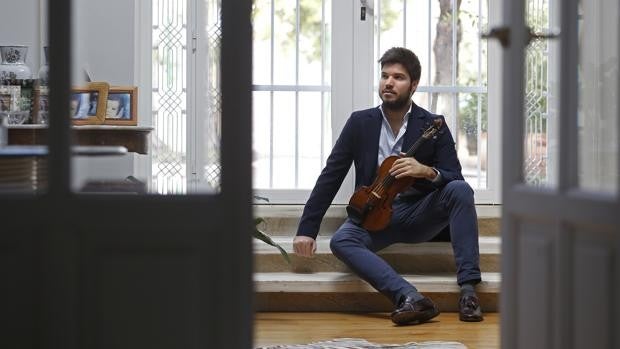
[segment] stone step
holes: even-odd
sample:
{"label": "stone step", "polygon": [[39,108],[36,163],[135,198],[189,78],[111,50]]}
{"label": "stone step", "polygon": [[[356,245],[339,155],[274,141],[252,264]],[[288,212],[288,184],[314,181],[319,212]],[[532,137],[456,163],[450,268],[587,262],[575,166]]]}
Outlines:
{"label": "stone step", "polygon": [[[394,307],[389,300],[353,274],[338,272],[322,272],[309,274],[291,273],[254,273],[256,311],[322,311],[381,312],[392,311]],[[410,274],[403,275],[407,281],[416,286],[420,292],[429,297],[438,305],[441,311],[458,311],[459,288],[453,273],[439,273],[430,275]],[[500,273],[491,272],[482,274],[483,281],[476,288],[484,312],[494,312],[498,310],[498,297],[500,290]]]}
{"label": "stone step", "polygon": [[[256,305],[257,311],[341,311],[378,312],[393,311],[393,306],[389,300],[350,272],[346,266],[332,255],[329,246],[329,238],[345,220],[346,214],[344,205],[333,205],[327,212],[317,239],[317,254],[312,258],[302,258],[292,254],[292,242],[303,207],[298,205],[255,205],[255,216],[264,218],[266,222],[259,226],[288,252],[291,258],[291,265],[286,263],[277,249],[258,241],[254,242]],[[456,282],[454,259],[450,243],[442,242],[417,244],[396,244],[383,250],[379,254],[420,291],[434,300],[442,311],[458,311],[459,288]],[[497,311],[500,285],[500,252],[501,248],[499,207],[478,207],[480,239],[480,261],[484,281],[476,288],[484,311]]]}
{"label": "stone step", "polygon": [[[277,249],[258,240],[254,241],[254,270],[259,273],[276,272],[316,273],[321,272],[349,272],[348,268],[332,254],[329,245],[329,237],[317,237],[317,250],[315,256],[311,258],[299,257],[292,252],[292,237],[276,236],[272,238],[288,252],[291,259],[291,264],[287,263]],[[395,244],[379,252],[379,255],[383,258],[400,273],[424,274],[441,272],[448,273],[454,273],[456,269],[451,244],[447,242],[429,242],[418,244]],[[483,236],[479,238],[480,262],[481,270],[485,272],[500,272],[501,238],[493,236]]]}
{"label": "stone step", "polygon": [[[290,236],[295,235],[299,221],[303,211],[303,206],[299,205],[256,205],[254,211],[255,217],[261,217],[266,221],[260,226],[264,231],[273,236]],[[499,209],[492,205],[492,209],[484,205],[477,206],[479,233],[480,236],[500,236],[500,226]],[[340,226],[346,220],[346,209],[344,205],[333,205],[327,212],[321,224],[319,236],[331,236]]]}

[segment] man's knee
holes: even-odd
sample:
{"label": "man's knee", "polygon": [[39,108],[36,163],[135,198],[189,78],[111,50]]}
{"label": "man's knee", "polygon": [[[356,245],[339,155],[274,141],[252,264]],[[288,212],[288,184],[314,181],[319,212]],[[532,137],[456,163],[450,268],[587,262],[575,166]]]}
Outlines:
{"label": "man's knee", "polygon": [[338,255],[340,250],[343,245],[343,239],[342,234],[338,234],[338,232],[331,237],[330,242],[330,248],[333,254]]}
{"label": "man's knee", "polygon": [[360,246],[364,246],[366,245],[362,238],[351,232],[347,230],[338,230],[332,237],[330,241],[330,249],[336,256],[344,254],[342,252],[349,247]]}
{"label": "man's knee", "polygon": [[462,203],[474,205],[474,191],[466,181],[462,180],[456,180],[448,183],[445,189],[447,193],[452,199]]}

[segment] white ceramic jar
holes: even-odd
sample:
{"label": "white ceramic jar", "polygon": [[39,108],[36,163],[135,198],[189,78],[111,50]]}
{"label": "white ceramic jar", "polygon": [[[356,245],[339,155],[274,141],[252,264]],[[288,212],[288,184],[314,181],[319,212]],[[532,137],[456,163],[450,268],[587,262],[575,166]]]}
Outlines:
{"label": "white ceramic jar", "polygon": [[32,74],[30,68],[25,63],[28,47],[21,45],[12,45],[10,46],[0,46],[0,54],[2,61],[0,64],[0,80],[23,79],[32,79]]}
{"label": "white ceramic jar", "polygon": [[49,70],[48,46],[44,46],[43,48],[44,52],[45,62],[40,68],[38,72],[39,84],[42,86],[48,86]]}

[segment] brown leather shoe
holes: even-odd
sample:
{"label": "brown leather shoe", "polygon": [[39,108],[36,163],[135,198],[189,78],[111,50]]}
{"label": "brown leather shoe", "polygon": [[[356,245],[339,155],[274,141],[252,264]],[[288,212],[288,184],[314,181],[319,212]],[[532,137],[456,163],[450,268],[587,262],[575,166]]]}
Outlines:
{"label": "brown leather shoe", "polygon": [[474,294],[469,296],[465,296],[460,298],[459,303],[459,317],[461,321],[470,322],[476,322],[483,321],[483,318],[478,298]]}
{"label": "brown leather shoe", "polygon": [[428,297],[414,302],[411,298],[407,297],[399,306],[398,308],[391,313],[391,318],[394,323],[398,325],[411,324],[415,324],[425,322],[435,317],[440,313],[438,308]]}

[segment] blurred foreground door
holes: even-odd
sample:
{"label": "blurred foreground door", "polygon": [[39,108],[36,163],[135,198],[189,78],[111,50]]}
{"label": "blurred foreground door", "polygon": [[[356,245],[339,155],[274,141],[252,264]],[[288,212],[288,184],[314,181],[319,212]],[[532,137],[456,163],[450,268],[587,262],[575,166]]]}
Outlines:
{"label": "blurred foreground door", "polygon": [[[504,23],[495,36],[503,40],[503,205],[502,222],[503,270],[501,320],[503,348],[620,348],[620,300],[620,193],[619,165],[618,50],[619,34],[617,18],[620,13],[618,2],[614,0],[594,1],[521,1],[503,1]],[[526,174],[531,165],[525,159],[533,138],[538,138],[541,154],[553,164],[542,181],[527,181]],[[527,121],[532,119],[528,112],[531,108],[523,100],[533,100],[523,92],[532,90],[536,83],[548,80],[548,84],[536,87],[544,93],[546,104],[537,110],[545,110],[534,137]],[[540,49],[544,45],[544,60],[531,60],[531,50]],[[554,39],[530,36],[526,26],[535,34],[558,34]],[[552,28],[550,33],[543,28]]]}
{"label": "blurred foreground door", "polygon": [[71,151],[69,110],[72,34],[72,0],[55,0],[49,10],[50,82],[50,116],[47,190],[37,194],[0,192],[0,348],[150,348],[247,348],[251,347],[252,319],[251,239],[252,223],[251,198],[251,51],[250,0],[222,1],[222,42],[221,46],[222,96],[221,191],[215,194],[177,195],[168,196],[124,194],[104,195],[75,193],[71,191]]}

